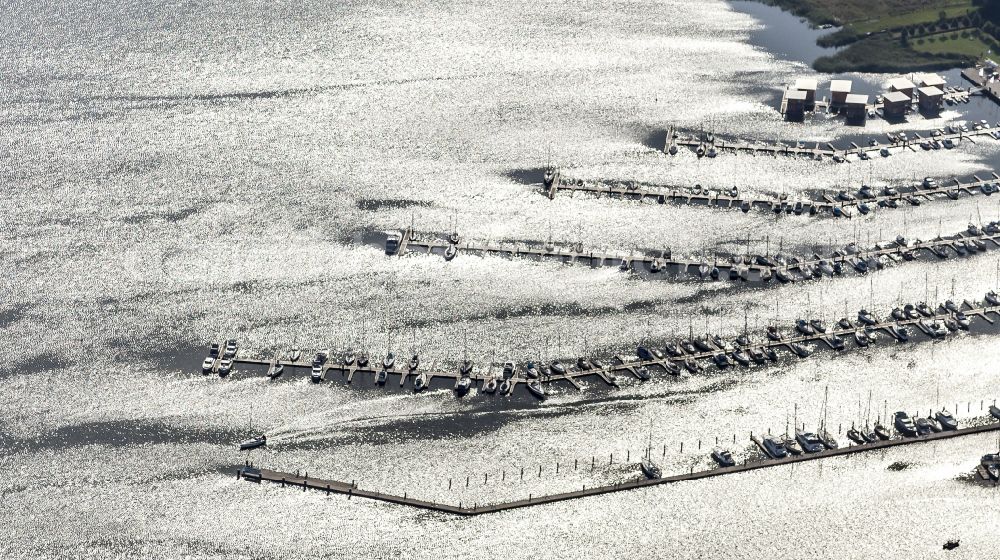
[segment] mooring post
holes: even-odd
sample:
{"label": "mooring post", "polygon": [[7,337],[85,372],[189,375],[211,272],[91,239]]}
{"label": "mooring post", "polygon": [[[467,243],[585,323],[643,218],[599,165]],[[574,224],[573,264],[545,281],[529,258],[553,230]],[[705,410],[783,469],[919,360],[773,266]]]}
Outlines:
{"label": "mooring post", "polygon": [[574,471],[576,471],[578,466],[578,459],[575,458],[574,461]]}
{"label": "mooring post", "polygon": [[627,453],[626,462],[629,462],[630,460],[630,450],[627,450]]}
{"label": "mooring post", "polygon": [[680,444],[680,453],[683,453],[683,445],[684,445],[682,441]]}
{"label": "mooring post", "polygon": [[285,479],[286,478],[282,477],[281,482],[282,487],[286,486],[285,485]]}
{"label": "mooring post", "polygon": [[841,434],[842,432],[842,424],[838,424],[838,434]]}
{"label": "mooring post", "polygon": [[487,472],[484,476],[484,486],[488,481],[488,474]]}
{"label": "mooring post", "polygon": [[523,480],[524,473],[524,469],[525,468],[521,467],[520,476],[521,480]]}
{"label": "mooring post", "polygon": [[469,487],[470,478],[471,477],[467,476],[466,487]]}
{"label": "mooring post", "polygon": [[613,464],[613,452],[611,452],[609,461],[609,465]]}
{"label": "mooring post", "polygon": [[539,465],[538,477],[540,478],[542,473],[542,467],[543,466]]}
{"label": "mooring post", "polygon": [[592,460],[591,469],[593,471],[595,467],[596,461],[596,457],[594,456],[592,456]]}
{"label": "mooring post", "polygon": [[560,473],[559,472],[560,466],[558,461],[557,460],[556,467],[556,474]]}
{"label": "mooring post", "polygon": [[327,484],[326,487],[326,493],[329,495],[331,491],[331,488],[329,484]]}
{"label": "mooring post", "polygon": [[698,443],[698,448],[700,451],[701,447],[701,441],[699,438]]}
{"label": "mooring post", "polygon": [[502,482],[505,481],[505,470],[503,470],[502,473]]}
{"label": "mooring post", "polygon": [[448,480],[448,489],[451,490],[452,488],[452,480],[450,477]]}

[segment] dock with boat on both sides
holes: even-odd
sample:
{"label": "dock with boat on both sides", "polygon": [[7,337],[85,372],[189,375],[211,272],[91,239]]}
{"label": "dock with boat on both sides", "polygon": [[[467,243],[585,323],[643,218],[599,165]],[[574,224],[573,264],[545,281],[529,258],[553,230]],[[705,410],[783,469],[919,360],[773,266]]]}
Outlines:
{"label": "dock with boat on both sides", "polygon": [[[834,268],[850,270],[868,271],[868,261],[882,259],[904,260],[925,252],[940,258],[947,258],[949,252],[957,256],[984,251],[989,247],[1000,248],[1000,225],[992,224],[987,231],[978,228],[927,241],[917,240],[905,243],[896,240],[868,248],[856,247],[823,257],[818,254],[782,264],[765,255],[732,255],[728,258],[686,258],[675,255],[670,249],[644,254],[629,254],[587,250],[579,243],[569,248],[550,242],[545,243],[508,245],[463,241],[455,234],[451,234],[450,239],[433,234],[418,233],[409,228],[391,234],[386,243],[386,254],[401,255],[406,253],[429,254],[438,252],[450,260],[461,253],[488,254],[516,258],[520,257],[556,259],[566,263],[585,263],[591,266],[619,265],[623,270],[632,270],[638,266],[643,266],[652,273],[667,270],[697,275],[703,278],[754,281],[765,281],[774,278],[781,282],[802,280],[816,277],[816,270],[825,263]],[[980,243],[980,247],[969,251],[965,246],[970,243]],[[857,261],[865,262],[862,268]]]}
{"label": "dock with boat on both sides", "polygon": [[[746,356],[755,352],[773,352],[775,362],[778,350],[786,350],[793,356],[806,357],[812,352],[803,353],[803,344],[815,342],[839,351],[846,347],[845,338],[856,338],[858,332],[875,333],[881,331],[895,341],[904,342],[910,339],[905,327],[914,327],[932,339],[943,335],[931,331],[922,322],[952,320],[961,311],[969,321],[979,318],[993,325],[996,320],[989,315],[1000,317],[1000,304],[983,306],[965,300],[951,310],[942,305],[929,311],[933,314],[883,320],[871,317],[872,325],[849,321],[849,329],[834,323],[824,331],[788,336],[776,329],[763,340],[752,341],[745,345],[726,343],[723,348],[706,337],[697,339],[705,343],[704,349],[673,356],[661,354],[644,360],[616,354],[613,364],[597,366],[587,357],[585,368],[564,364],[565,373],[552,373],[545,364],[539,364],[542,373],[537,380],[540,384],[565,382],[577,389],[582,389],[581,379],[595,377],[613,386],[618,384],[618,375],[627,375],[642,381],[649,379],[651,371],[675,376],[688,375],[690,364],[696,364],[701,372],[704,368],[703,361],[714,362],[717,367],[749,366],[751,362],[740,363],[737,352],[747,360]],[[404,360],[396,360],[388,370],[375,358],[362,368],[355,359],[348,364],[331,357],[321,365],[320,376],[313,379],[317,382],[331,381],[336,375],[350,384],[359,374],[371,383],[384,371],[386,384],[390,375],[398,376],[400,386],[419,373],[425,376],[427,387],[433,378],[445,378],[454,382],[456,390],[464,378],[471,384],[483,387],[492,379],[501,381],[502,367],[490,363],[486,371],[473,369],[465,375],[457,368],[445,371],[432,362],[430,368],[413,370]],[[238,355],[232,359],[233,363],[258,366],[311,369],[311,362],[287,359],[242,357]],[[510,395],[518,385],[530,383],[535,380],[526,376],[524,368],[514,367],[506,395]],[[203,365],[203,373],[219,373],[220,359],[210,357]],[[719,355],[725,356],[725,366],[719,366]]]}
{"label": "dock with boat on both sides", "polygon": [[991,171],[991,177],[985,180],[974,174],[971,181],[963,182],[956,178],[929,185],[919,183],[888,191],[884,189],[867,199],[850,193],[850,199],[845,196],[846,190],[836,195],[824,194],[821,200],[791,198],[787,196],[770,197],[764,196],[741,196],[739,188],[732,188],[725,192],[714,192],[707,189],[674,188],[666,186],[655,186],[598,184],[581,180],[564,179],[562,174],[556,174],[548,184],[543,184],[545,195],[553,200],[560,191],[571,194],[579,192],[599,198],[603,196],[631,200],[653,200],[660,204],[671,203],[698,204],[715,208],[737,209],[747,212],[753,209],[770,211],[778,214],[823,215],[851,218],[862,204],[878,210],[889,209],[905,205],[912,206],[942,198],[956,200],[960,194],[974,196],[980,193],[990,195],[996,192],[1000,193],[1000,175]]}
{"label": "dock with boat on both sides", "polygon": [[691,470],[677,475],[655,478],[641,477],[614,484],[589,488],[583,486],[580,490],[554,494],[528,497],[524,499],[505,502],[482,504],[450,504],[418,499],[407,494],[399,495],[358,488],[357,484],[296,475],[248,465],[238,468],[236,477],[254,483],[269,482],[304,490],[309,490],[369,499],[462,516],[473,516],[633,490],[677,482],[692,481],[762,469],[770,468],[927,442],[945,440],[970,435],[1000,431],[1000,423],[995,420],[983,424],[942,431],[914,437],[896,437],[890,439],[796,455],[775,459],[745,460],[743,464],[698,471]]}
{"label": "dock with boat on both sides", "polygon": [[873,141],[866,145],[861,145],[851,142],[849,148],[838,147],[829,142],[810,142],[815,145],[811,148],[800,142],[790,146],[780,142],[772,144],[739,140],[727,141],[713,135],[695,136],[680,136],[675,129],[669,129],[663,150],[667,154],[674,155],[680,146],[692,149],[701,157],[714,158],[714,153],[727,152],[774,156],[804,156],[814,159],[830,158],[836,161],[848,162],[847,157],[856,155],[867,160],[872,152],[879,153],[883,148],[890,151],[894,149],[917,151],[922,142],[968,140],[974,144],[977,137],[996,138],[994,128],[981,128],[976,130],[950,132],[946,129],[936,129],[924,136],[917,132],[913,132],[914,138],[886,134],[890,143],[884,144]]}

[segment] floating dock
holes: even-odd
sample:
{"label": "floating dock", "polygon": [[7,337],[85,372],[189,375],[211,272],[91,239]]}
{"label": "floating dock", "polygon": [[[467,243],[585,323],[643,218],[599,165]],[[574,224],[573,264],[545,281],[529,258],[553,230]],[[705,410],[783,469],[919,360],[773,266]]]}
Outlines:
{"label": "floating dock", "polygon": [[585,250],[581,243],[570,246],[558,245],[552,242],[508,245],[455,241],[433,234],[418,233],[408,228],[399,233],[400,239],[395,255],[409,252],[421,254],[444,253],[451,247],[456,256],[463,253],[500,255],[513,258],[524,257],[555,259],[565,263],[585,263],[592,267],[614,265],[630,271],[641,265],[651,272],[667,270],[694,275],[703,279],[724,280],[764,281],[774,278],[781,282],[791,282],[817,278],[817,267],[825,260],[831,267],[838,266],[843,274],[846,268],[859,271],[883,267],[885,259],[900,262],[908,258],[918,258],[922,253],[942,258],[974,254],[986,249],[966,249],[973,242],[981,243],[985,248],[1000,248],[1000,228],[995,228],[995,234],[980,230],[973,234],[968,231],[929,241],[916,240],[904,246],[894,241],[869,248],[854,247],[826,257],[818,255],[788,261],[784,263],[761,264],[762,255],[717,255],[711,260],[703,258],[684,258],[667,249],[644,254],[628,254]]}
{"label": "floating dock", "polygon": [[[921,321],[951,318],[954,314],[939,306],[934,308],[931,317],[879,320],[874,325],[866,326],[850,322],[852,328],[843,328],[836,324],[828,326],[825,332],[786,335],[777,330],[777,339],[766,338],[744,345],[726,341],[722,348],[705,337],[697,339],[710,349],[684,353],[680,356],[665,356],[661,359],[642,360],[620,355],[614,358],[615,363],[599,368],[580,369],[565,363],[566,373],[542,375],[537,380],[544,384],[565,382],[577,389],[583,389],[578,380],[595,376],[609,385],[617,385],[618,374],[639,378],[638,370],[643,367],[651,373],[658,372],[685,375],[687,360],[698,364],[715,359],[722,354],[730,361],[726,367],[741,367],[733,354],[738,350],[748,354],[752,350],[783,350],[798,356],[796,345],[818,343],[833,349],[838,349],[837,339],[842,341],[838,348],[843,349],[856,332],[863,330],[873,333],[880,331],[891,338],[901,342],[897,328],[918,325]],[[348,366],[332,357],[321,366],[321,375],[317,381],[330,381],[338,376],[350,384],[360,375],[369,383],[374,383],[379,372],[386,371],[388,375],[398,376],[400,386],[418,372],[410,371],[406,362],[386,370],[374,359],[366,367],[359,367],[355,362]],[[287,369],[297,368],[312,369],[309,361],[292,361],[287,359],[242,357],[238,356],[232,360],[236,364],[270,367],[279,363]],[[959,309],[970,319],[981,319],[991,324],[996,321],[990,315],[1000,316],[1000,306],[978,306],[964,300]],[[418,369],[427,374],[429,379],[444,378],[458,383],[462,376],[457,367],[451,370],[442,370],[432,363],[430,369]],[[492,364],[487,371],[474,371],[468,376],[472,384],[479,387],[494,376],[493,372],[502,369],[496,364]],[[525,378],[524,368],[515,368],[509,395],[520,384],[528,383],[531,379]],[[217,373],[220,361],[216,359],[208,373]]]}
{"label": "floating dock", "polygon": [[463,516],[473,516],[547,504],[686,481],[691,481],[744,472],[879,450],[932,441],[938,441],[976,434],[1000,431],[1000,423],[991,422],[986,424],[961,428],[953,431],[944,431],[911,438],[899,438],[858,445],[782,458],[750,461],[730,467],[723,467],[653,479],[638,478],[611,485],[588,488],[584,486],[581,490],[526,498],[521,500],[488,504],[454,505],[415,499],[405,494],[401,496],[358,488],[355,484],[322,479],[308,478],[249,466],[241,467],[236,476],[247,481],[259,483],[265,481],[304,489],[370,499],[418,508]]}
{"label": "floating dock", "polygon": [[901,187],[894,194],[885,194],[884,190],[874,197],[864,199],[856,197],[852,200],[840,200],[828,194],[823,196],[821,200],[805,199],[793,199],[786,196],[773,197],[761,196],[742,197],[737,188],[735,193],[663,186],[616,185],[567,180],[559,176],[543,191],[552,200],[559,193],[585,193],[599,198],[603,196],[632,200],[652,200],[661,204],[672,203],[700,204],[717,208],[737,209],[747,212],[753,209],[762,209],[777,213],[804,215],[829,215],[851,218],[862,203],[868,205],[872,212],[888,208],[917,204],[938,199],[957,199],[960,194],[970,195],[987,194],[987,190],[998,186],[1000,175],[993,171],[987,180],[973,174],[971,181],[964,182],[956,178],[944,181],[931,188],[919,183]]}

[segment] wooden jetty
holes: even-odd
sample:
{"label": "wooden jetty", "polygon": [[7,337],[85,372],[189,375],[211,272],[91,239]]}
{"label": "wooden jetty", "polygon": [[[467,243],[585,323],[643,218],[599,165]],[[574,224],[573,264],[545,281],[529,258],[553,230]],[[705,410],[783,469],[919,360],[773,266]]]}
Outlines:
{"label": "wooden jetty", "polygon": [[[829,325],[825,332],[787,334],[779,332],[779,339],[759,338],[746,345],[725,341],[722,348],[705,338],[700,338],[709,350],[645,360],[618,355],[613,363],[600,368],[578,369],[566,363],[566,374],[543,374],[538,380],[544,384],[564,382],[578,390],[582,389],[579,380],[594,377],[614,386],[620,374],[639,378],[638,369],[643,367],[651,374],[668,374],[668,362],[672,363],[670,370],[684,372],[687,359],[699,363],[711,361],[720,355],[728,356],[730,365],[724,367],[741,367],[733,356],[736,351],[767,350],[781,351],[796,355],[794,344],[819,343],[834,348],[833,341],[839,338],[847,342],[860,330],[868,329],[871,333],[880,332],[902,343],[898,329],[902,327],[918,327],[920,321],[928,319],[934,321],[953,318],[955,314],[946,310],[942,304],[933,309],[931,318],[920,316],[915,318],[876,320],[875,324],[867,327],[852,323],[850,328],[844,328],[836,324]],[[377,374],[384,369],[374,358],[366,367],[358,367],[356,363],[346,365],[332,357],[323,367],[320,381],[331,381],[337,374],[349,384],[358,375],[374,384]],[[989,306],[963,301],[959,308],[970,320],[981,319],[992,324],[996,320],[989,315],[1000,317],[1000,306]],[[297,368],[309,369],[312,365],[307,362],[238,356],[234,358],[234,363],[261,366],[277,363],[289,370]],[[422,370],[431,378],[442,378],[457,382],[461,375],[457,367],[450,370],[438,368],[433,362],[430,370]],[[472,384],[479,384],[487,380],[491,373],[475,369],[469,376]],[[407,376],[411,374],[406,363],[386,370],[389,375]],[[516,368],[513,385],[528,383],[523,368]],[[218,371],[218,361],[212,371]]]}
{"label": "wooden jetty", "polygon": [[310,478],[249,466],[240,467],[236,476],[247,481],[259,483],[265,481],[290,487],[369,499],[463,516],[474,516],[638,489],[684,481],[692,481],[733,474],[879,450],[933,441],[940,441],[970,435],[1000,431],[1000,422],[991,422],[985,424],[963,427],[953,431],[944,431],[911,438],[897,438],[861,445],[855,445],[775,459],[769,458],[745,462],[734,466],[695,471],[655,479],[637,478],[610,485],[588,488],[584,486],[581,490],[540,496],[530,496],[525,499],[489,504],[455,505],[416,499],[405,494],[402,496],[358,488],[355,484],[322,479]]}
{"label": "wooden jetty", "polygon": [[996,172],[991,172],[991,176],[985,180],[974,174],[972,179],[964,181],[956,178],[945,180],[930,188],[920,183],[899,187],[893,194],[886,194],[884,189],[872,198],[860,198],[851,193],[854,199],[843,200],[826,193],[820,200],[793,198],[786,195],[774,197],[741,195],[739,188],[726,192],[712,191],[708,189],[629,184],[615,184],[566,179],[560,176],[545,188],[545,194],[552,200],[559,193],[582,193],[600,198],[605,197],[629,200],[652,200],[661,204],[672,203],[700,204],[715,208],[737,209],[747,212],[752,209],[761,209],[779,213],[816,216],[821,214],[849,218],[853,217],[860,204],[867,204],[871,212],[940,199],[951,200],[957,199],[959,194],[974,196],[999,185],[1000,177]]}
{"label": "wooden jetty", "polygon": [[670,146],[690,148],[711,159],[708,148],[713,148],[717,152],[748,153],[754,155],[785,156],[805,156],[815,159],[843,157],[846,162],[849,156],[869,157],[872,152],[878,153],[882,148],[915,151],[921,142],[935,140],[942,142],[946,140],[958,141],[967,140],[974,143],[977,137],[993,137],[994,128],[985,128],[977,130],[950,132],[944,129],[937,129],[927,133],[926,137],[919,134],[914,138],[903,139],[900,135],[886,133],[888,144],[882,144],[876,141],[862,146],[855,144],[845,148],[835,146],[831,143],[810,142],[812,147],[800,142],[795,145],[787,145],[782,143],[772,144],[739,140],[728,141],[715,136],[707,137],[680,136],[673,130],[669,130],[664,147],[664,153],[671,153]]}
{"label": "wooden jetty", "polygon": [[651,272],[667,270],[691,274],[705,279],[722,280],[766,281],[775,278],[783,282],[816,278],[816,267],[825,261],[832,267],[839,267],[842,275],[846,270],[858,270],[859,260],[880,268],[890,261],[898,262],[925,254],[939,257],[943,254],[963,255],[957,244],[975,241],[989,247],[1000,248],[1000,225],[972,234],[968,231],[932,240],[917,240],[905,245],[895,241],[866,248],[854,246],[826,257],[815,255],[780,263],[763,255],[716,255],[712,258],[687,258],[675,254],[669,249],[633,254],[586,250],[580,243],[569,246],[548,242],[507,245],[461,241],[456,244],[435,234],[418,233],[408,228],[402,231],[400,247],[396,254],[411,252],[422,254],[442,253],[450,247],[454,247],[458,253],[489,254],[514,258],[523,257],[556,259],[566,263],[584,263],[592,267],[613,265],[630,271],[641,265]]}

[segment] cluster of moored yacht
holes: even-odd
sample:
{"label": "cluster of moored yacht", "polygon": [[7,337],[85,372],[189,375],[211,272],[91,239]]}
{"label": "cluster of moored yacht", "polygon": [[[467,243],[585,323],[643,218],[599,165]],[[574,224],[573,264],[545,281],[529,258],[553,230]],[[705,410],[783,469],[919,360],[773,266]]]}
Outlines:
{"label": "cluster of moored yacht", "polygon": [[[958,430],[958,420],[947,410],[942,409],[932,415],[924,416],[911,416],[902,410],[893,414],[893,423],[890,428],[876,421],[872,426],[858,427],[852,426],[846,433],[848,439],[860,446],[893,439],[893,437],[914,438],[944,431]],[[817,432],[807,431],[804,427],[795,429],[793,434],[755,436],[753,440],[768,459],[783,459],[787,457],[838,449],[841,444],[822,426]],[[1000,453],[983,456],[982,465],[993,481],[1000,479]],[[732,467],[737,464],[730,451],[716,446],[709,455],[719,467]],[[639,468],[647,478],[654,479],[662,477],[662,470],[647,456],[640,461]],[[989,412],[995,419],[1000,420],[1000,407],[992,405]]]}
{"label": "cluster of moored yacht", "polygon": [[[720,369],[779,361],[777,349],[785,348],[801,359],[814,353],[808,342],[822,342],[834,350],[846,350],[848,339],[853,339],[857,347],[866,347],[874,343],[881,331],[900,343],[911,339],[911,328],[917,328],[930,338],[942,338],[952,332],[970,329],[971,319],[953,300],[947,300],[935,309],[923,302],[895,307],[888,318],[882,319],[864,309],[858,311],[856,321],[842,317],[830,328],[820,319],[799,319],[794,326],[795,332],[789,335],[773,325],[766,327],[766,340],[755,340],[747,331],[730,341],[716,335],[694,336],[678,342],[668,342],[662,348],[646,345],[636,347],[637,359],[617,356],[611,366],[598,359],[579,357],[574,363],[555,360],[550,362],[530,361],[520,366],[508,361],[496,368],[491,365],[485,373],[477,373],[471,360],[464,358],[458,367],[458,375],[429,371],[423,366],[418,354],[413,354],[407,361],[399,360],[392,351],[373,364],[367,352],[344,353],[335,364],[328,363],[332,360],[330,351],[316,353],[311,363],[311,379],[317,383],[323,381],[327,370],[371,370],[378,385],[386,385],[390,374],[413,376],[413,390],[419,392],[428,388],[433,377],[442,376],[455,380],[454,392],[463,397],[478,383],[480,393],[510,395],[517,384],[523,384],[530,393],[541,400],[547,397],[546,382],[592,374],[600,376],[611,385],[618,385],[617,372],[629,372],[642,382],[652,378],[651,368],[659,368],[672,375],[681,376],[704,372],[706,360]],[[203,362],[202,371],[207,374],[216,371],[223,377],[232,372],[238,348],[236,340],[228,340],[223,346],[212,344],[209,357]],[[294,346],[287,361],[272,360],[266,375],[272,379],[280,378],[286,366],[299,366],[301,351]],[[985,295],[985,303],[992,307],[1000,306],[1000,296],[993,290]]]}
{"label": "cluster of moored yacht", "polygon": [[[1000,222],[991,222],[982,228],[970,223],[966,231],[971,237],[937,238],[929,242],[897,236],[895,240],[865,248],[853,242],[835,251],[828,257],[823,257],[818,254],[806,259],[781,254],[769,255],[733,255],[720,265],[720,260],[704,261],[697,267],[697,275],[702,279],[720,280],[724,274],[722,270],[728,268],[728,279],[733,280],[751,280],[751,268],[758,270],[760,281],[766,282],[774,279],[782,283],[788,283],[805,280],[839,276],[850,270],[863,274],[882,269],[891,264],[920,259],[920,251],[927,251],[940,259],[948,259],[952,254],[962,257],[987,251],[988,246],[979,236],[1000,234]],[[649,265],[650,273],[658,273],[666,269],[666,262],[654,258]],[[623,259],[620,265],[621,271],[631,271],[633,264],[631,260]],[[671,258],[665,253],[664,259]]]}

